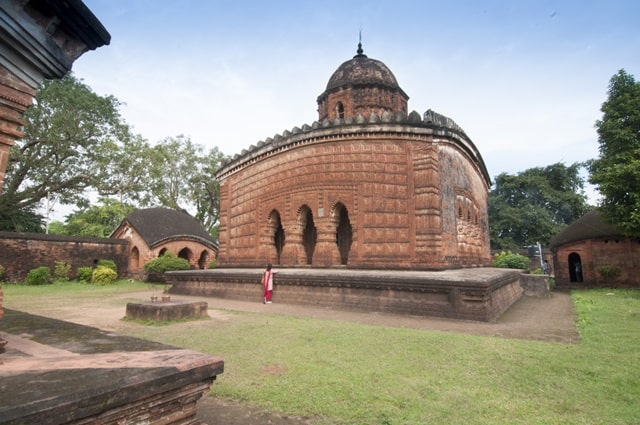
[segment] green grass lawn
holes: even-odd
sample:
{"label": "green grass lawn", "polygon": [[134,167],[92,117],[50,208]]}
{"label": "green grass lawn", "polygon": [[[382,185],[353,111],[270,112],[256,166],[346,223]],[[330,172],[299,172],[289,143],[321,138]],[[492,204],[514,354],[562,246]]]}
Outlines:
{"label": "green grass lawn", "polygon": [[[128,322],[119,331],[132,335],[221,356],[225,361],[225,371],[212,386],[212,394],[256,405],[274,412],[317,417],[320,424],[640,424],[640,290],[590,290],[573,292],[581,338],[580,344],[550,343],[378,326],[286,316],[227,311],[231,319],[182,322],[164,326],[149,326]],[[39,304],[56,302],[71,303],[94,302],[114,294],[145,290],[145,284],[121,282],[117,285],[100,287],[70,283],[37,288],[9,285],[4,286],[6,307],[37,313]]]}

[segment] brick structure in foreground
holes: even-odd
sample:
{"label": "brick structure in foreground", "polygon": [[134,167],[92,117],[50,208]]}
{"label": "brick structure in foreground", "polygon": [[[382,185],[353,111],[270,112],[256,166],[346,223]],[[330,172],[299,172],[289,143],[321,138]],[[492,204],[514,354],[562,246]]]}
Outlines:
{"label": "brick structure in foreground", "polygon": [[27,108],[31,105],[37,89],[43,79],[60,78],[70,71],[74,61],[86,51],[98,48],[110,43],[110,35],[86,6],[79,0],[72,1],[54,0],[47,1],[25,0],[3,0],[0,4],[0,90],[0,191],[2,187],[10,149],[16,140],[22,137],[23,115]]}
{"label": "brick structure in foreground", "polygon": [[359,50],[355,57],[341,65],[331,78],[326,90],[318,99],[320,121],[285,132],[249,148],[223,166],[217,174],[221,188],[219,264],[225,267],[262,267],[268,262],[284,266],[348,266],[356,268],[412,269],[444,269],[490,265],[489,230],[487,202],[490,179],[479,151],[460,127],[450,119],[430,110],[421,115],[416,112],[407,113],[407,96],[400,88],[393,74],[382,62],[370,59]]}
{"label": "brick structure in foreground", "polygon": [[0,378],[2,393],[0,400],[0,423],[4,425],[64,425],[100,424],[197,425],[203,424],[197,417],[197,402],[207,394],[214,380],[224,369],[224,362],[221,358],[154,342],[115,334],[94,328],[16,311],[8,310],[2,323],[2,337],[9,341],[6,353],[1,357]]}

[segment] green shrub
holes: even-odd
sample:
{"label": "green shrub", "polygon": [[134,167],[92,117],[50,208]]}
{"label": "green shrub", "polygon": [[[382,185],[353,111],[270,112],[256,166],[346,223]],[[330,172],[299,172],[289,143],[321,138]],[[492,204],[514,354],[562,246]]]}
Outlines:
{"label": "green shrub", "polygon": [[0,265],[0,282],[4,282],[5,268],[4,266]]}
{"label": "green shrub", "polygon": [[100,267],[101,266],[106,267],[112,270],[117,273],[117,266],[115,262],[111,260],[105,259],[100,259],[97,263],[96,267]]}
{"label": "green shrub", "polygon": [[54,271],[53,275],[55,280],[62,281],[69,281],[69,279],[71,268],[71,264],[67,263],[63,261],[56,261],[54,267]]}
{"label": "green shrub", "polygon": [[51,283],[51,274],[49,268],[45,266],[41,266],[31,270],[28,273],[25,282],[28,285],[43,285]]}
{"label": "green shrub", "polygon": [[213,258],[209,263],[207,267],[209,269],[215,269],[217,266],[217,259]]}
{"label": "green shrub", "polygon": [[596,271],[603,279],[605,283],[610,283],[614,280],[621,275],[621,270],[618,266],[607,264],[609,265],[604,265],[597,267]]}
{"label": "green shrub", "polygon": [[86,266],[82,267],[78,267],[77,269],[76,276],[79,281],[87,283],[91,282],[93,272],[93,268],[91,267]]}
{"label": "green shrub", "polygon": [[99,266],[93,271],[92,275],[91,282],[95,284],[104,285],[111,283],[117,280],[117,273],[109,267],[103,266]]}
{"label": "green shrub", "polygon": [[152,260],[144,264],[144,271],[151,272],[162,273],[166,271],[183,270],[188,270],[191,268],[190,263],[186,259],[178,257],[171,253],[169,251],[163,255]]}
{"label": "green shrub", "polygon": [[529,270],[530,266],[530,262],[528,258],[519,254],[513,253],[510,251],[505,252],[503,251],[498,254],[494,254],[493,266],[499,268],[522,269]]}

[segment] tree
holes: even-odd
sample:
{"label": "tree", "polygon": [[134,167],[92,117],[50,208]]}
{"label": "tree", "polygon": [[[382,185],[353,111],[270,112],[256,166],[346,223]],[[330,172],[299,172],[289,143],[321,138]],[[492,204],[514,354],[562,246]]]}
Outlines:
{"label": "tree", "polygon": [[0,231],[26,232],[37,233],[42,233],[43,229],[44,217],[41,215],[35,212],[33,207],[20,208],[7,197],[0,197]]}
{"label": "tree", "polygon": [[103,144],[123,139],[130,133],[119,113],[120,102],[112,96],[103,97],[96,94],[86,85],[69,73],[60,80],[45,81],[36,94],[34,105],[25,112],[24,137],[11,148],[3,192],[0,198],[0,216],[9,215],[13,211],[19,211],[25,214],[36,209],[44,198],[49,196],[65,204],[87,205],[85,190],[90,187],[99,187],[101,175],[96,172],[98,163],[105,158]]}
{"label": "tree", "polygon": [[149,159],[151,155],[151,148],[145,139],[138,135],[130,134],[128,130],[121,134],[120,140],[108,140],[100,146],[100,151],[96,153],[96,189],[99,195],[105,197],[116,196],[122,206],[128,203],[136,203],[140,201],[147,190],[147,186],[150,179],[149,174]]}
{"label": "tree", "polygon": [[220,204],[220,191],[219,182],[214,178],[215,174],[222,163],[227,157],[219,151],[215,146],[203,160],[202,167],[199,174],[192,180],[191,185],[196,206],[196,211],[195,218],[202,223],[205,228],[213,238],[217,240],[218,236],[218,231]]}
{"label": "tree", "polygon": [[74,212],[66,217],[66,220],[61,233],[75,236],[102,237],[100,238],[108,237],[116,228],[126,216],[135,210],[134,206],[121,204],[119,200],[106,198],[102,198],[98,201],[103,205],[98,205],[86,207]]}
{"label": "tree", "polygon": [[599,158],[589,162],[590,182],[597,187],[603,198],[599,206],[603,219],[613,225],[629,236],[640,236],[640,82],[636,82],[632,75],[627,74],[623,69],[610,79],[607,101],[603,103],[601,109],[603,116],[596,124],[599,140]]}
{"label": "tree", "polygon": [[518,249],[524,246],[539,243],[546,245],[552,236],[559,232],[563,227],[585,214],[589,208],[583,189],[584,181],[579,174],[583,164],[577,162],[568,167],[560,162],[543,168],[531,168],[514,176],[504,173],[497,176],[493,188],[489,194],[489,216],[491,245],[492,249]]}
{"label": "tree", "polygon": [[219,186],[214,175],[225,157],[216,147],[205,153],[204,147],[192,143],[188,137],[180,136],[166,138],[150,149],[149,161],[149,182],[146,193],[142,200],[145,205],[152,206],[162,206],[188,212],[196,218],[214,238],[217,237],[217,228],[219,213]]}

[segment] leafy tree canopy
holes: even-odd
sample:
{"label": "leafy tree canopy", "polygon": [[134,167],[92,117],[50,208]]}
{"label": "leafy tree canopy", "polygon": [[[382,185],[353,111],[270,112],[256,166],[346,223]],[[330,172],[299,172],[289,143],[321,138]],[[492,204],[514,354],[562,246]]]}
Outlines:
{"label": "leafy tree canopy", "polygon": [[[0,230],[36,232],[43,231],[43,217],[36,212],[46,198],[49,207],[58,203],[77,206],[78,210],[69,216],[64,224],[52,226],[52,231],[74,235],[95,236],[108,236],[123,217],[134,207],[162,206],[189,212],[216,238],[219,213],[219,185],[213,176],[225,157],[216,147],[208,151],[185,136],[169,137],[152,146],[139,135],[134,134],[119,113],[120,102],[112,96],[99,96],[80,80],[69,74],[60,80],[45,81],[37,93],[34,104],[25,115],[24,137],[11,149],[3,191],[0,197]],[[102,198],[102,204],[91,208],[88,194],[97,192]]]}
{"label": "leafy tree canopy", "polygon": [[[111,96],[102,97],[96,94],[86,85],[69,73],[60,80],[45,81],[37,92],[34,105],[25,112],[24,136],[11,148],[2,195],[0,199],[0,216],[7,216],[19,211],[24,217],[36,210],[45,198],[68,204],[87,205],[85,190],[91,187],[99,187],[101,183],[97,163],[108,160],[103,145],[129,138],[129,129],[119,114],[119,101]],[[32,226],[16,222],[12,230]]]}
{"label": "leafy tree canopy", "polygon": [[636,82],[632,75],[621,70],[609,80],[608,100],[603,103],[601,109],[603,116],[596,124],[599,140],[600,157],[589,162],[590,182],[597,187],[602,196],[600,207],[603,218],[629,236],[640,236],[640,82]]}
{"label": "leafy tree canopy", "polygon": [[497,176],[492,189],[489,194],[489,217],[491,245],[492,249],[516,249],[539,242],[543,245],[547,245],[551,237],[557,233],[565,226],[585,214],[589,208],[584,191],[584,179],[579,175],[582,163],[575,163],[569,166],[562,163],[558,163],[545,167],[530,168],[514,176],[504,173]]}
{"label": "leafy tree canopy", "polygon": [[134,211],[134,207],[130,205],[123,205],[117,200],[106,198],[101,198],[98,202],[102,205],[95,205],[83,208],[70,214],[66,217],[65,224],[52,226],[50,228],[50,233],[64,234],[78,236],[101,237],[108,237],[116,228],[127,215]]}
{"label": "leafy tree canopy", "polygon": [[181,136],[166,138],[151,148],[149,159],[149,185],[141,203],[147,206],[162,206],[188,212],[196,218],[214,238],[217,238],[217,229],[219,214],[219,183],[214,179],[214,174],[226,157],[216,147],[206,152],[202,146],[194,143],[187,137]]}

